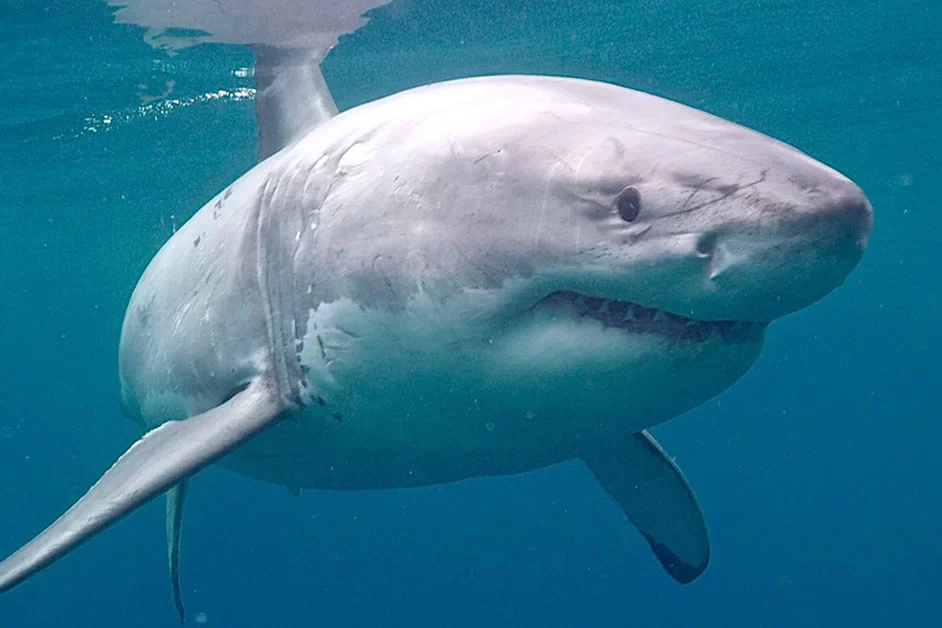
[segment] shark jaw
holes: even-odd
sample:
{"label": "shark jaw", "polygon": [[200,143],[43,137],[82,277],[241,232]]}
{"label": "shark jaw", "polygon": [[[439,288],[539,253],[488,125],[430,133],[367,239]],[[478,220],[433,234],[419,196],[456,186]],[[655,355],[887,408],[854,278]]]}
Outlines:
{"label": "shark jaw", "polygon": [[614,328],[629,334],[655,334],[663,337],[673,344],[703,342],[711,338],[717,338],[725,342],[747,342],[760,340],[767,323],[763,322],[726,320],[698,320],[682,316],[666,310],[647,306],[632,302],[587,295],[571,290],[559,290],[551,293],[537,302],[530,310],[554,316],[572,317],[578,319],[589,319],[600,322],[604,328]]}
{"label": "shark jaw", "polygon": [[[507,291],[472,292],[444,301],[420,295],[399,311],[367,308],[345,298],[313,309],[299,356],[305,376],[304,391],[318,391],[308,405],[311,430],[356,431],[358,445],[384,452],[384,460],[406,457],[424,469],[449,450],[448,465],[435,461],[437,481],[524,471],[574,457],[582,446],[621,433],[631,433],[661,423],[722,392],[742,376],[760,355],[766,324],[754,322],[696,321],[624,301],[599,299],[568,291],[553,292],[525,307]],[[314,450],[298,453],[297,459],[309,461],[285,482],[307,487],[329,487],[334,479],[315,473],[313,460],[328,461],[336,470],[361,457],[321,435]],[[265,455],[280,458],[274,446]],[[411,394],[390,394],[394,390],[408,390]],[[281,468],[287,472],[288,460],[280,460]]]}

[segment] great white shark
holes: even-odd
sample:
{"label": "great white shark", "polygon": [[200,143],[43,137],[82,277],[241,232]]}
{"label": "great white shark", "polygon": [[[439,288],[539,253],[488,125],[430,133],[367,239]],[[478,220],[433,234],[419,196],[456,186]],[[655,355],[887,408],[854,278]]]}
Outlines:
{"label": "great white shark", "polygon": [[185,480],[211,462],[292,489],[351,490],[424,486],[475,477],[522,473],[569,460],[582,460],[646,539],[665,570],[683,584],[697,578],[709,563],[709,540],[700,506],[679,468],[646,430],[710,399],[737,381],[758,358],[769,322],[816,302],[840,285],[859,261],[871,229],[872,209],[861,190],[844,175],[781,142],[701,111],[642,92],[593,81],[541,76],[494,76],[458,80],[411,89],[338,114],[318,68],[260,48],[259,91],[260,162],[198,211],[158,252],[133,292],[124,322],[119,354],[122,407],[148,429],[63,516],[0,564],[0,590],[10,589],[153,497],[168,491],[168,548],[177,608],[182,612],[176,563]]}

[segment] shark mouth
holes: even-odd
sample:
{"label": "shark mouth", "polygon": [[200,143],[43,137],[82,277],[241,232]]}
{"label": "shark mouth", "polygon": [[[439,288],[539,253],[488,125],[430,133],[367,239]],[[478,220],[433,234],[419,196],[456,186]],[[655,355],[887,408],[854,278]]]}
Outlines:
{"label": "shark mouth", "polygon": [[662,309],[648,307],[635,303],[584,295],[573,290],[554,291],[539,301],[533,309],[543,309],[562,310],[579,318],[589,318],[601,322],[603,326],[621,329],[631,333],[658,334],[674,342],[702,342],[714,337],[729,342],[756,340],[768,323],[724,320],[714,321],[700,321],[675,314]]}

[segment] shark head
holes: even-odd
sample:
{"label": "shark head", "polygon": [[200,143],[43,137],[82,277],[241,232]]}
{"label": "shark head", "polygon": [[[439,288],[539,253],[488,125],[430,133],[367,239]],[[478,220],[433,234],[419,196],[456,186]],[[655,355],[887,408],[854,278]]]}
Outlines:
{"label": "shark head", "polygon": [[556,261],[545,266],[546,276],[564,277],[571,267],[570,289],[655,309],[696,321],[764,323],[812,304],[841,284],[860,259],[870,232],[873,211],[861,190],[845,176],[780,142],[721,119],[637,92],[624,92],[624,114],[593,112],[584,118],[543,126],[543,151],[551,143],[556,161],[527,160],[541,170],[552,172],[544,189],[534,189],[542,242],[559,253]]}
{"label": "shark head", "polygon": [[[377,121],[359,134],[337,117],[334,166],[340,181],[325,202],[316,246],[321,306],[314,315],[320,329],[331,329],[331,304],[346,299],[365,311],[386,311],[399,322],[386,325],[385,343],[401,337],[400,346],[383,349],[383,355],[413,354],[408,363],[444,379],[449,371],[462,381],[480,381],[482,389],[512,382],[494,412],[512,407],[525,414],[551,409],[617,417],[638,429],[667,419],[724,390],[743,374],[758,356],[768,322],[809,305],[839,286],[861,258],[871,227],[872,209],[860,189],[846,177],[785,144],[722,119],[653,96],[605,84],[568,79],[517,77],[453,82],[416,90],[361,108]],[[362,198],[384,199],[382,206],[360,207]],[[336,315],[351,326],[354,314]],[[324,270],[338,281],[323,282]],[[448,354],[461,357],[448,367]]]}

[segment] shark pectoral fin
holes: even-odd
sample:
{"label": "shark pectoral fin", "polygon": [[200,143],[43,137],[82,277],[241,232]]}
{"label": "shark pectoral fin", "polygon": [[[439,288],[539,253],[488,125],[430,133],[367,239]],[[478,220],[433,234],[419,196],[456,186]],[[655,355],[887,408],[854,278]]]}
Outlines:
{"label": "shark pectoral fin", "polygon": [[79,544],[148,501],[219,458],[278,420],[285,408],[283,401],[269,381],[260,378],[252,382],[225,403],[206,412],[181,421],[170,421],[150,431],[128,449],[85,495],[49,527],[0,564],[0,592],[8,590],[47,566]]}
{"label": "shark pectoral fin", "polygon": [[698,502],[682,472],[650,434],[643,431],[622,440],[612,447],[589,452],[581,457],[606,490],[620,505],[627,516],[649,543],[659,561],[671,577],[683,584],[692,582],[705,570],[709,562],[710,548],[706,525]]}
{"label": "shark pectoral fin", "polygon": [[184,502],[187,488],[186,481],[182,481],[166,493],[166,529],[169,573],[171,581],[173,602],[182,624],[185,618],[179,575],[179,562],[180,534]]}

